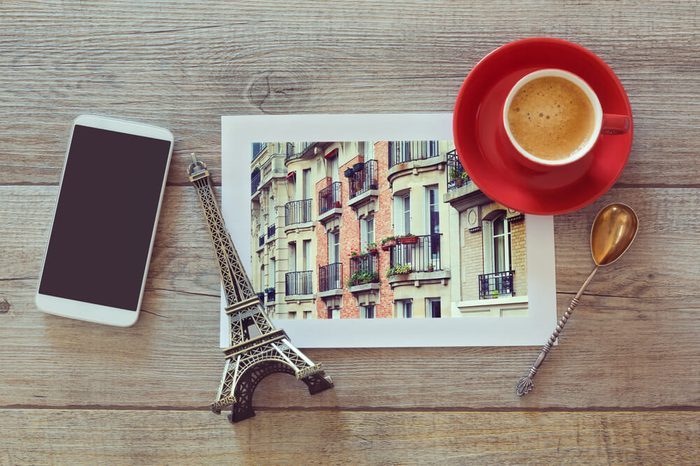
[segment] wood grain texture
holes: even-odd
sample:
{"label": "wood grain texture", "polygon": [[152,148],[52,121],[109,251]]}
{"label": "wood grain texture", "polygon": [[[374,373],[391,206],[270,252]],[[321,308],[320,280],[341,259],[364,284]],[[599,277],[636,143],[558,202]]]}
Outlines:
{"label": "wood grain texture", "polygon": [[[0,464],[41,463],[290,463],[515,463],[697,463],[700,401],[700,265],[700,158],[696,155],[700,144],[700,1],[619,1],[552,3],[544,0],[455,2],[451,1],[242,2],[10,0],[0,3],[0,240]],[[555,220],[559,306],[563,308],[589,270],[588,229],[597,208],[616,199],[637,209],[642,229],[634,246],[621,261],[598,275],[537,379],[537,391],[523,400],[515,398],[512,386],[536,356],[536,348],[329,349],[308,351],[311,357],[325,363],[337,387],[310,398],[301,383],[282,375],[271,375],[255,392],[256,419],[234,426],[205,411],[219,381],[223,362],[218,348],[218,278],[204,225],[184,175],[188,152],[197,151],[219,181],[221,114],[449,111],[464,76],[482,56],[505,42],[526,36],[557,36],[586,45],[611,65],[629,93],[635,117],[635,140],[629,164],[616,187],[593,206]],[[42,315],[32,301],[72,118],[90,111],[168,126],[176,135],[176,147],[147,286],[142,318],[132,329],[113,329]]]}
{"label": "wood grain texture", "polygon": [[[512,386],[536,356],[536,349],[508,348],[462,348],[331,350],[309,351],[314,360],[323,361],[336,382],[336,389],[309,398],[301,383],[281,374],[271,377],[256,391],[256,406],[352,408],[365,407],[428,408],[560,408],[700,406],[700,305],[692,299],[700,274],[696,261],[700,253],[700,232],[696,229],[700,191],[693,189],[613,189],[602,201],[577,213],[555,219],[559,303],[562,310],[592,266],[587,243],[590,222],[598,207],[614,199],[636,207],[642,228],[630,252],[618,263],[602,272],[589,289],[562,338],[562,346],[554,350],[538,378],[536,395],[517,399]],[[0,207],[0,218],[14,219],[0,227],[0,245],[10,266],[3,271],[0,301],[6,298],[12,308],[0,317],[0,360],[12,361],[12,376],[0,379],[0,406],[126,406],[201,407],[210,403],[224,363],[217,346],[219,293],[218,277],[204,224],[198,212],[192,187],[168,187],[143,304],[146,312],[135,328],[118,330],[44,315],[34,308],[33,298],[56,187],[0,187],[5,202]],[[49,346],[53,357],[65,364],[41,364]]]}
{"label": "wood grain texture", "polygon": [[659,411],[640,414],[626,412],[488,413],[463,412],[435,413],[424,412],[302,411],[267,410],[259,413],[252,421],[233,426],[214,422],[208,413],[184,411],[30,410],[0,410],[0,462],[10,464],[49,463],[62,464],[267,464],[521,464],[528,462],[539,464],[693,464],[700,453],[700,428],[696,413]]}
{"label": "wood grain texture", "polygon": [[348,112],[443,111],[452,109],[455,95],[466,74],[481,57],[498,46],[518,38],[543,35],[566,38],[589,47],[610,63],[630,94],[637,126],[631,162],[620,182],[634,184],[697,184],[698,158],[700,115],[700,77],[698,1],[581,2],[555,8],[545,0],[468,2],[417,1],[296,2],[287,9],[277,2],[55,1],[45,2],[3,2],[0,6],[0,88],[4,97],[0,102],[0,111],[11,117],[0,129],[0,162],[10,183],[56,184],[61,167],[70,120],[84,111],[111,114],[169,126],[178,139],[173,173],[179,183],[187,162],[184,154],[196,150],[209,161],[219,155],[219,119],[222,114]]}

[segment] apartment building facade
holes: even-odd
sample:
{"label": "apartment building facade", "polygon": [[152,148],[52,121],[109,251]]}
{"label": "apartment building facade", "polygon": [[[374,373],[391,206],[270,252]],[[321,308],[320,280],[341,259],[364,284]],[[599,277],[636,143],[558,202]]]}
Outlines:
{"label": "apartment building facade", "polygon": [[[477,198],[462,188],[471,184],[467,176],[453,169],[454,146],[448,141],[361,141],[357,142],[295,142],[254,144],[251,168],[251,222],[253,282],[270,315],[276,318],[299,319],[438,317],[526,312],[526,278],[524,251],[524,226],[521,215],[509,212],[482,196]],[[475,208],[481,229],[468,225]],[[515,289],[523,290],[523,295],[517,295]]]}

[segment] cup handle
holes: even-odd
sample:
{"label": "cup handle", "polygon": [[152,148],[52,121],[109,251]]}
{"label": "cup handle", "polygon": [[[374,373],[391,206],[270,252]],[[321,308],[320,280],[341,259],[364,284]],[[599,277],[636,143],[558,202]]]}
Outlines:
{"label": "cup handle", "polygon": [[602,128],[601,133],[607,135],[616,135],[623,134],[629,132],[630,128],[630,119],[627,115],[607,114],[603,114]]}

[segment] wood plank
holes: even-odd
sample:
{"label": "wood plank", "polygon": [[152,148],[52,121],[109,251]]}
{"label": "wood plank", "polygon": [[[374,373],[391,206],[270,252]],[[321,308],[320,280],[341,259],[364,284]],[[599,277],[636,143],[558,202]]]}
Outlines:
{"label": "wood plank", "polygon": [[[401,407],[405,408],[578,407],[651,407],[700,405],[700,318],[700,305],[693,298],[700,274],[696,261],[700,253],[700,235],[695,224],[700,204],[700,191],[691,189],[615,189],[595,206],[556,219],[559,303],[562,310],[588,271],[587,232],[597,207],[610,200],[625,201],[637,208],[642,228],[634,247],[619,263],[599,274],[563,335],[561,347],[554,350],[537,379],[536,392],[521,401],[514,396],[513,385],[537,355],[535,348],[334,349],[309,351],[312,358],[324,362],[336,382],[336,389],[309,397],[301,383],[281,374],[270,377],[257,389],[255,404],[262,407]],[[218,348],[218,278],[203,221],[196,210],[190,215],[194,194],[190,187],[170,187],[167,191],[144,302],[145,315],[132,329],[115,329],[43,315],[34,308],[33,297],[56,187],[0,187],[0,243],[4,266],[0,273],[0,302],[7,300],[10,308],[0,315],[1,406],[123,406],[204,407],[213,399],[224,361]]]}
{"label": "wood plank", "polygon": [[132,464],[413,464],[469,464],[695,464],[700,453],[700,426],[697,412],[486,412],[379,412],[294,411],[276,410],[262,411],[253,419],[231,426],[225,418],[197,411],[21,410],[0,410],[0,462],[8,464],[82,464],[87,463]]}
{"label": "wood plank", "polygon": [[[392,2],[334,2],[319,9],[315,2],[299,1],[281,15],[278,2],[258,2],[254,5],[217,1],[191,3],[120,0],[103,1],[4,2],[0,3],[0,88],[3,92],[0,109],[6,123],[0,128],[1,162],[4,184],[56,184],[62,163],[69,123],[79,113],[92,112],[142,120],[171,127],[178,141],[170,183],[181,183],[189,151],[196,150],[208,161],[219,156],[219,117],[224,114],[268,113],[450,111],[462,79],[480,58],[493,49],[516,38],[546,34],[569,39],[590,47],[613,66],[630,94],[636,119],[635,143],[631,160],[620,181],[634,185],[699,185],[695,175],[700,167],[696,151],[700,143],[700,102],[692,97],[700,93],[698,2],[646,1],[581,3],[553,9],[547,1],[512,2],[504,0],[470,2],[468,9],[435,0],[402,2],[400,11]],[[212,163],[217,180],[219,163]]]}

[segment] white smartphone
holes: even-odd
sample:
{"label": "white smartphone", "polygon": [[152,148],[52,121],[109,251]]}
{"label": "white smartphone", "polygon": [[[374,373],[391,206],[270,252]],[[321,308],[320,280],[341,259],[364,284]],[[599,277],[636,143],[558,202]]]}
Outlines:
{"label": "white smartphone", "polygon": [[38,308],[46,313],[93,322],[124,327],[133,325],[138,318],[154,239],[173,146],[173,134],[166,129],[143,124],[90,115],[81,115],[73,123],[49,240],[45,254],[35,302]]}

